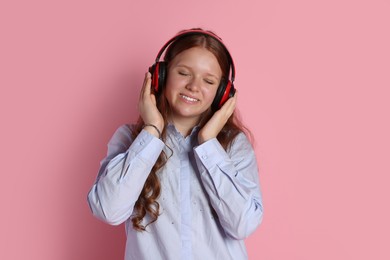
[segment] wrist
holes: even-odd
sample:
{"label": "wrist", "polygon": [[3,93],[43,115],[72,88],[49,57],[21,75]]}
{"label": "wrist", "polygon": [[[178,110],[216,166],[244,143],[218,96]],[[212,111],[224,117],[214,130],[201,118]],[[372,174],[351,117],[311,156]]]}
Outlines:
{"label": "wrist", "polygon": [[159,129],[156,125],[152,124],[144,124],[143,129],[144,129],[150,133],[151,134],[155,136],[160,139],[161,139],[162,135],[161,132],[163,131]]}
{"label": "wrist", "polygon": [[202,135],[198,135],[198,143],[201,144],[213,138],[214,137],[209,136],[211,137],[204,136]]}

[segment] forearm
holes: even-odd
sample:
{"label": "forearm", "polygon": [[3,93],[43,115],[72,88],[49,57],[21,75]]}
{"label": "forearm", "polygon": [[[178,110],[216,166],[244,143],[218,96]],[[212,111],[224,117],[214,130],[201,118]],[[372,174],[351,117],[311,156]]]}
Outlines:
{"label": "forearm", "polygon": [[116,225],[121,223],[127,219],[132,213],[134,205],[137,200],[145,182],[151,170],[163,148],[164,144],[158,139],[143,131],[134,141],[126,151],[115,156],[105,167],[90,191],[88,195],[88,201],[94,215],[98,218],[110,224]]}
{"label": "forearm", "polygon": [[235,154],[231,159],[216,139],[214,139],[199,146],[195,149],[197,164],[205,189],[209,196],[210,202],[217,214],[220,222],[222,226],[229,235],[237,239],[244,239],[255,230],[260,223],[262,219],[263,210],[261,194],[259,186],[256,159],[253,150],[249,149]]}

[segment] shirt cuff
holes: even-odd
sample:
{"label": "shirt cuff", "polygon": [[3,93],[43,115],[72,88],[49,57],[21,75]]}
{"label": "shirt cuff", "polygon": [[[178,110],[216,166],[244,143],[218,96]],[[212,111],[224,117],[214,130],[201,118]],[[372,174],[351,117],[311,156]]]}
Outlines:
{"label": "shirt cuff", "polygon": [[151,134],[147,131],[146,130],[142,130],[134,140],[132,144],[129,148],[129,152],[135,155],[141,159],[149,164],[154,164],[156,161],[161,152],[165,145],[163,141]]}
{"label": "shirt cuff", "polygon": [[222,146],[216,138],[213,138],[194,148],[195,153],[200,161],[201,161],[202,165],[208,169],[210,169],[216,165],[218,165],[225,161],[230,161],[230,159],[228,155]]}

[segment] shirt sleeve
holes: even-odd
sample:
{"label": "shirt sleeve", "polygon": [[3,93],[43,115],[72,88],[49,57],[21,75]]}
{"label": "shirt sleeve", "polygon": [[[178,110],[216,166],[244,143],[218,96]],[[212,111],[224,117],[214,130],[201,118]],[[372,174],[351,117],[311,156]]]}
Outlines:
{"label": "shirt sleeve", "polygon": [[200,173],[201,179],[209,196],[211,204],[218,216],[220,222],[226,233],[230,236],[236,239],[244,239],[254,232],[261,222],[263,217],[263,206],[259,180],[257,162],[254,151],[249,141],[243,133],[240,133],[233,142],[230,149],[226,152],[216,138],[210,140],[194,148],[195,159]]}
{"label": "shirt sleeve", "polygon": [[117,130],[109,142],[107,156],[101,162],[101,166],[95,183],[92,187],[88,195],[88,202],[92,212],[96,217],[112,225],[117,225],[122,223],[129,218],[133,211],[134,206],[141,192],[145,182],[151,170],[159,156],[164,146],[163,142],[143,129],[133,141],[131,138],[131,129],[126,124]]}

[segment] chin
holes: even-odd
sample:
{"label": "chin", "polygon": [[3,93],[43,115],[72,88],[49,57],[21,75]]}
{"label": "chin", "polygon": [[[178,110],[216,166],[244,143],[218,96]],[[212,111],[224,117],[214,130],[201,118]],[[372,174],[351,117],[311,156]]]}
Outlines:
{"label": "chin", "polygon": [[182,118],[189,118],[187,119],[194,118],[199,118],[202,114],[203,113],[198,111],[194,111],[178,110],[180,111],[175,111],[175,115]]}

